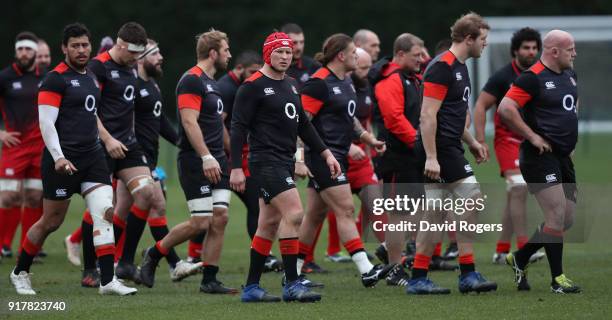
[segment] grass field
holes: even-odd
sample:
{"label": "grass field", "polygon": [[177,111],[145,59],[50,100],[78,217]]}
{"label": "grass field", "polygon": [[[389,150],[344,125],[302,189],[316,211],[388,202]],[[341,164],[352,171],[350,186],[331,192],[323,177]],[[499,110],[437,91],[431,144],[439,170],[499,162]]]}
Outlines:
{"label": "grass field", "polygon": [[[612,258],[610,250],[612,238],[606,230],[612,221],[605,213],[611,188],[607,185],[612,179],[609,163],[612,159],[612,148],[608,147],[612,135],[595,135],[583,140],[575,155],[576,169],[579,181],[587,186],[588,194],[580,194],[590,202],[579,208],[579,215],[585,215],[586,242],[566,245],[564,260],[566,274],[584,288],[583,294],[568,296],[553,295],[549,291],[549,273],[547,263],[542,261],[530,268],[531,293],[519,293],[515,289],[509,267],[490,264],[490,259],[494,249],[494,242],[476,244],[477,268],[490,279],[498,282],[499,288],[495,293],[476,295],[460,295],[457,290],[457,274],[452,272],[434,272],[429,275],[437,282],[453,290],[451,295],[438,297],[424,296],[407,296],[402,289],[381,284],[372,289],[363,289],[353,264],[334,264],[323,260],[326,236],[322,236],[315,258],[331,273],[311,276],[313,280],[325,282],[326,287],[319,291],[324,294],[322,302],[314,304],[277,304],[253,305],[240,303],[238,296],[211,296],[198,293],[200,277],[196,276],[177,283],[170,282],[165,262],[158,270],[155,289],[140,287],[137,296],[125,297],[98,296],[97,290],[80,288],[80,270],[67,262],[62,244],[63,238],[80,224],[83,202],[76,196],[64,225],[58,231],[49,237],[44,247],[49,254],[42,265],[33,265],[33,285],[40,293],[34,297],[17,296],[7,279],[14,261],[6,259],[0,263],[0,319],[9,318],[87,319],[92,318],[109,319],[337,319],[450,318],[454,319],[475,318],[501,319],[544,318],[564,319],[575,318],[609,318],[612,311],[610,300],[612,291],[610,277]],[[244,283],[248,267],[249,242],[245,225],[245,209],[238,199],[233,198],[221,265],[220,279],[229,285],[237,287]],[[171,182],[168,189],[168,225],[174,225],[188,217],[183,195],[176,182],[174,170],[169,171]],[[8,312],[8,301],[64,301],[68,311],[29,313]],[[495,161],[476,167],[476,174],[480,182],[500,182]],[[263,276],[262,285],[274,294],[280,294],[280,274],[268,273]],[[153,244],[150,233],[146,230],[140,248]],[[529,209],[531,220],[541,220],[541,213],[536,209]],[[187,248],[183,245],[178,248],[179,255],[184,256]],[[173,155],[162,155],[161,159],[170,159]],[[376,245],[368,243],[368,248],[373,250]],[[166,152],[175,152],[164,147]]]}

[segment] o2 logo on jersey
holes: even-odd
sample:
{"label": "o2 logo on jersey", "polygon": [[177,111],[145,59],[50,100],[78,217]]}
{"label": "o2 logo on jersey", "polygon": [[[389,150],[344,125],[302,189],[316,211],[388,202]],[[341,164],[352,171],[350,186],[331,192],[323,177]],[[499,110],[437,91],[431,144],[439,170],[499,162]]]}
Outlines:
{"label": "o2 logo on jersey", "polygon": [[285,106],[285,113],[289,119],[293,119],[292,120],[297,118],[296,122],[299,122],[299,117],[297,114],[297,110],[294,104],[292,103],[287,103]]}
{"label": "o2 logo on jersey", "polygon": [[356,107],[356,102],[353,100],[349,100],[347,107],[347,109],[349,116],[353,117],[355,113]]}
{"label": "o2 logo on jersey", "polygon": [[569,94],[568,94],[564,96],[562,102],[564,110],[576,112],[575,100],[573,96]]}
{"label": "o2 logo on jersey", "polygon": [[223,101],[220,99],[218,99],[217,102],[217,112],[218,114],[222,114],[222,113],[224,109]]}
{"label": "o2 logo on jersey", "polygon": [[92,95],[87,95],[84,105],[86,110],[89,112],[93,112],[95,115],[96,111],[96,100],[94,96]]}
{"label": "o2 logo on jersey", "polygon": [[161,101],[156,101],[156,102],[153,109],[153,113],[155,117],[159,117],[161,115],[162,109],[162,105]]}
{"label": "o2 logo on jersey", "polygon": [[135,92],[134,86],[130,85],[129,85],[125,88],[123,96],[125,100],[129,102],[133,100],[134,96],[134,90]]}
{"label": "o2 logo on jersey", "polygon": [[464,90],[462,99],[465,103],[466,102],[468,101],[470,97],[471,91],[469,86],[466,86]]}

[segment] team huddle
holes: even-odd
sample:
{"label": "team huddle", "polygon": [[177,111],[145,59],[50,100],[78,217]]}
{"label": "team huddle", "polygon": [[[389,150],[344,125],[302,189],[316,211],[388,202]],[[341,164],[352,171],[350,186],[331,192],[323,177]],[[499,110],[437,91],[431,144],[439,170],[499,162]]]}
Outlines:
{"label": "team huddle", "polygon": [[[314,290],[324,284],[307,279],[309,273],[325,271],[314,261],[313,253],[326,217],[330,227],[326,259],[333,262],[353,262],[366,289],[385,279],[387,285],[404,287],[407,294],[446,294],[451,293],[428,278],[429,270],[459,270],[458,289],[461,293],[495,291],[498,286],[475,269],[473,234],[467,231],[448,232],[449,246],[443,255],[441,251],[442,232],[393,232],[376,232],[378,265],[365,249],[362,239],[374,218],[396,223],[418,218],[437,224],[451,216],[438,208],[439,214],[420,212],[417,217],[393,212],[372,216],[372,199],[405,195],[412,197],[478,199],[482,193],[464,150],[464,143],[478,164],[490,159],[485,139],[486,110],[496,105],[494,146],[508,197],[493,262],[511,266],[518,290],[530,290],[526,267],[546,256],[550,266],[553,293],[576,293],[582,290],[566,277],[562,270],[563,232],[572,226],[577,197],[576,179],[571,156],[577,142],[577,78],[572,66],[576,53],[572,35],[556,29],[541,37],[537,31],[526,27],[514,33],[511,44],[512,61],[489,78],[470,115],[471,80],[465,61],[479,58],[486,45],[489,24],[476,13],[462,15],[451,27],[450,40],[438,44],[434,58],[430,57],[421,38],[406,32],[395,38],[392,56],[379,58],[380,43],[374,32],[362,28],[353,37],[340,33],[329,36],[314,59],[304,55],[304,33],[297,24],[287,24],[264,39],[262,54],[245,50],[229,71],[230,41],[225,33],[213,29],[196,36],[196,63],[181,76],[176,87],[178,132],[162,112],[164,103],[157,81],[163,75],[161,49],[140,24],[131,21],[120,27],[115,41],[105,38],[97,55],[92,58],[91,34],[80,22],[65,26],[61,46],[66,59],[47,73],[35,59],[43,44],[30,32],[20,32],[15,42],[16,62],[0,72],[0,94],[5,131],[1,131],[0,189],[3,254],[8,251],[23,207],[21,246],[10,279],[18,294],[33,295],[30,267],[41,256],[44,239],[62,224],[74,192],[82,195],[87,206],[80,228],[64,239],[70,262],[83,267],[82,286],[98,288],[100,294],[131,295],[138,291],[129,282],[153,288],[159,260],[167,260],[173,282],[202,272],[199,291],[210,294],[240,294],[242,302],[319,301],[323,297]],[[242,291],[224,284],[218,277],[232,190],[247,207],[247,228],[251,243],[248,275]],[[170,229],[166,223],[165,174],[157,167],[160,136],[178,148],[178,175],[190,215],[188,219]],[[526,200],[528,192],[535,196],[544,214],[544,221],[529,239],[526,228]],[[282,296],[274,296],[260,286],[261,275],[268,271],[282,271]],[[136,250],[147,223],[155,241],[144,252],[140,267],[135,264]],[[304,209],[295,178],[309,178]],[[181,260],[174,247],[189,242],[188,257]],[[354,217],[353,193],[361,199],[362,207],[357,222]],[[468,213],[455,218],[475,225],[477,215]],[[278,237],[281,260],[272,254],[272,244]],[[519,250],[510,252],[513,233]],[[341,243],[349,255],[341,253]]]}

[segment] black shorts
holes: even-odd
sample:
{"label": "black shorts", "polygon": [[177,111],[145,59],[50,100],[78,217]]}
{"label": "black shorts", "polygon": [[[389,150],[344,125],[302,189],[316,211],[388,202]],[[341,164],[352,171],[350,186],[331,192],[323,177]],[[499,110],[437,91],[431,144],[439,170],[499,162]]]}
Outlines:
{"label": "black shorts", "polygon": [[125,157],[121,159],[113,159],[106,151],[106,157],[107,165],[111,173],[115,174],[120,171],[124,169],[144,166],[149,167],[148,161],[142,149],[138,143],[135,143],[126,147],[129,149],[125,153]]}
{"label": "black shorts", "polygon": [[178,168],[179,180],[187,201],[203,198],[211,197],[213,190],[221,189],[230,190],[229,179],[227,172],[228,165],[227,158],[223,157],[216,158],[220,166],[222,174],[220,182],[216,184],[211,183],[204,175],[201,158],[193,151],[179,152],[177,164]]}
{"label": "black shorts", "polygon": [[348,170],[348,160],[346,154],[345,156],[334,154],[342,169],[342,173],[334,179],[332,179],[330,170],[325,160],[321,156],[320,154],[308,153],[305,158],[305,163],[314,177],[309,179],[308,188],[314,188],[318,193],[330,187],[338,186],[350,183],[346,174]]}
{"label": "black shorts", "polygon": [[148,148],[142,148],[142,150],[146,160],[146,164],[152,172],[157,167],[158,159],[158,151],[156,150],[152,150]]}
{"label": "black shorts", "polygon": [[576,196],[577,190],[575,172],[573,163],[569,155],[564,156],[551,152],[545,152],[540,155],[538,150],[528,141],[524,141],[521,145],[519,163],[522,175],[527,183],[528,188],[531,193],[536,193],[546,188],[562,183],[566,199],[576,202]]}
{"label": "black shorts", "polygon": [[418,160],[414,152],[406,153],[395,153],[392,151],[388,150],[382,155],[381,171],[384,184],[383,190],[385,197],[392,198],[398,195],[402,196],[407,195],[412,198],[417,198],[424,195],[424,178],[423,169]]}
{"label": "black shorts", "polygon": [[55,161],[45,147],[41,162],[41,172],[44,198],[50,200],[69,200],[74,193],[81,194],[81,184],[86,182],[91,183],[99,183],[111,185],[110,171],[108,170],[104,152],[101,148],[95,151],[82,156],[74,157],[66,155],[67,159],[76,167],[78,171],[72,175],[64,175],[60,174],[55,171]]}
{"label": "black shorts", "polygon": [[[452,183],[466,178],[473,175],[473,171],[469,161],[465,158],[463,146],[461,141],[442,137],[440,138],[436,138],[437,160],[440,166],[440,181],[434,181],[425,177],[425,183]],[[415,151],[419,160],[419,165],[421,172],[424,172],[426,158],[426,154],[421,139],[418,139],[415,144]]]}
{"label": "black shorts", "polygon": [[272,199],[279,194],[285,191],[295,188],[294,173],[295,167],[294,163],[249,163],[249,169],[252,179],[259,188],[260,192],[259,197],[263,199],[266,204],[269,204]]}

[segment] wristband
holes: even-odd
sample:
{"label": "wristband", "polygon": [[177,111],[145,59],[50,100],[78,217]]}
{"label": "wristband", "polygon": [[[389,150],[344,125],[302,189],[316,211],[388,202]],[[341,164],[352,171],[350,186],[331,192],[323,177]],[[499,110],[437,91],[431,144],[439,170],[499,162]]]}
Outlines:
{"label": "wristband", "polygon": [[302,147],[298,148],[295,154],[295,161],[298,162],[304,162],[304,148],[300,148]]}

